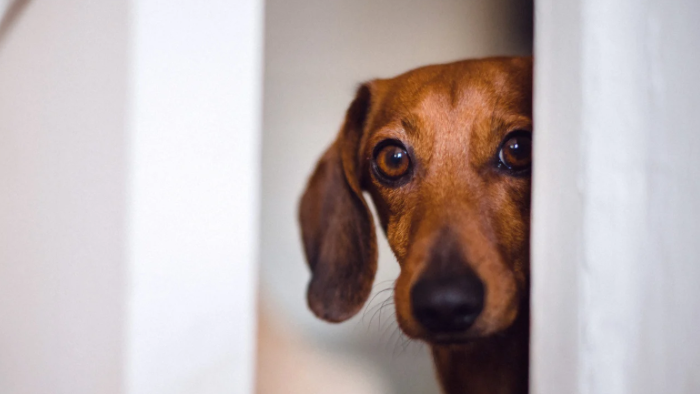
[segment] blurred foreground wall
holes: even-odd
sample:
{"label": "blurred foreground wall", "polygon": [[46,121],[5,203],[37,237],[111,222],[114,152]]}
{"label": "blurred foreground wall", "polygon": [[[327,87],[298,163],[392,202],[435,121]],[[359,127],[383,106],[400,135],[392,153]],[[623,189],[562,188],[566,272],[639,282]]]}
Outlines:
{"label": "blurred foreground wall", "polygon": [[257,238],[259,124],[262,41],[262,1],[163,2],[152,0],[50,1],[36,0],[10,4],[11,16],[0,19],[0,394],[190,394],[247,393],[252,392]]}
{"label": "blurred foreground wall", "polygon": [[700,171],[697,158],[700,145],[697,116],[700,105],[700,23],[700,2],[689,0],[576,0],[572,1],[538,0],[536,13],[535,140],[533,215],[533,341],[532,386],[536,394],[652,394],[661,393],[690,394],[700,392],[700,286]]}

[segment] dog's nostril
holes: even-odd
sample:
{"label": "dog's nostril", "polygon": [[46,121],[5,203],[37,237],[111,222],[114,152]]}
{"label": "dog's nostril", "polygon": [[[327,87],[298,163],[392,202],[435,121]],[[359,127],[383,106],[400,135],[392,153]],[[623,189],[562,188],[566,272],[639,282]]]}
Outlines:
{"label": "dog's nostril", "polygon": [[464,275],[451,277],[424,279],[415,284],[411,292],[411,298],[414,316],[427,330],[437,333],[462,331],[468,329],[476,320],[483,309],[484,289],[482,282],[474,275]]}

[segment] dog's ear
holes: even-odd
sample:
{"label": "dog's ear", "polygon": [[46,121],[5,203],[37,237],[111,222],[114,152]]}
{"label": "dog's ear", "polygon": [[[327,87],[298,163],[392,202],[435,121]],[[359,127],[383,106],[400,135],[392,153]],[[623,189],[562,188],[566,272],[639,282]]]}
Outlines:
{"label": "dog's ear", "polygon": [[377,249],[374,223],[361,189],[359,147],[371,101],[370,87],[363,85],[358,90],[355,98],[347,111],[345,121],[336,139],[320,160],[301,199],[299,217],[305,253],[312,275],[307,292],[308,307],[320,318],[332,322],[341,322],[355,315],[362,307],[369,297],[377,267]]}

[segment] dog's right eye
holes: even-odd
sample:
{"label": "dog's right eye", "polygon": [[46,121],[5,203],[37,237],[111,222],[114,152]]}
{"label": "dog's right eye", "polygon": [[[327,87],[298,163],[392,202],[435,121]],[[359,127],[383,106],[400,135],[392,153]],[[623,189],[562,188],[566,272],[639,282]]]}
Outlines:
{"label": "dog's right eye", "polygon": [[521,172],[530,168],[532,160],[532,142],[530,132],[519,130],[509,134],[503,142],[498,154],[499,166],[505,167],[509,170],[517,172]]}
{"label": "dog's right eye", "polygon": [[411,161],[408,152],[400,142],[396,141],[388,141],[377,146],[375,149],[373,164],[373,168],[380,181],[385,181],[385,183],[394,183],[402,178],[409,173],[411,166]]}

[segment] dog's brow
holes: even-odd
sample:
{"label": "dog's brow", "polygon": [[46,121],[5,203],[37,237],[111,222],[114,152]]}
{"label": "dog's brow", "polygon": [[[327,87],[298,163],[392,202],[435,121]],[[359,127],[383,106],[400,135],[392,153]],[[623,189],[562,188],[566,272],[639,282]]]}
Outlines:
{"label": "dog's brow", "polygon": [[491,131],[497,130],[494,128],[499,126],[498,125],[494,125],[494,121],[496,120],[496,111],[498,107],[503,91],[501,88],[503,84],[500,84],[500,86],[497,86],[496,93],[496,95],[491,113],[490,120],[490,125]]}
{"label": "dog's brow", "polygon": [[403,127],[408,135],[415,135],[418,131],[420,128],[420,120],[413,116],[408,116],[400,120]]}

